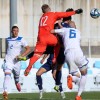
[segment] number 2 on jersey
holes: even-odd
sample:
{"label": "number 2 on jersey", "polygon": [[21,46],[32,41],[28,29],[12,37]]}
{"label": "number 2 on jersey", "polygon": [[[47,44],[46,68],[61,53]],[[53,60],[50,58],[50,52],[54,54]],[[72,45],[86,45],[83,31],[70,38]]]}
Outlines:
{"label": "number 2 on jersey", "polygon": [[13,45],[12,46],[11,44],[10,49],[13,49]]}
{"label": "number 2 on jersey", "polygon": [[46,26],[47,25],[46,22],[48,18],[48,16],[43,16],[45,17],[42,17],[40,22],[40,26]]}
{"label": "number 2 on jersey", "polygon": [[76,31],[72,29],[70,29],[69,36],[69,38],[76,38]]}

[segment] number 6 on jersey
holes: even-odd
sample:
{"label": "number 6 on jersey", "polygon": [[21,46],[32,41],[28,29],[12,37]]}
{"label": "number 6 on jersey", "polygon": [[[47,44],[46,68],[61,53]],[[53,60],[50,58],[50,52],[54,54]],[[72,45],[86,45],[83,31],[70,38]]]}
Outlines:
{"label": "number 6 on jersey", "polygon": [[69,38],[76,38],[76,31],[72,29],[70,29],[69,36]]}

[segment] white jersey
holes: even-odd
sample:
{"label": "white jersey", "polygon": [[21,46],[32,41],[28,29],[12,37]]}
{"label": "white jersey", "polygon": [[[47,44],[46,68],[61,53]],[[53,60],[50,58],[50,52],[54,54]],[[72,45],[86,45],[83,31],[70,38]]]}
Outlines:
{"label": "white jersey", "polygon": [[15,60],[16,56],[20,55],[23,49],[23,47],[24,47],[28,46],[27,42],[21,37],[19,37],[13,38],[9,37],[6,39],[7,43],[7,53],[5,59],[6,63],[9,63],[14,64],[18,61]]}
{"label": "white jersey", "polygon": [[78,30],[74,28],[62,28],[60,29],[55,29],[55,33],[60,34],[58,35],[62,36],[62,38],[64,45],[65,51],[69,49],[73,49],[77,48],[78,49],[79,48],[80,50],[80,34],[79,30]]}
{"label": "white jersey", "polygon": [[85,56],[84,56],[82,51],[80,47],[80,33],[77,29],[73,28],[64,28],[60,29],[56,29],[55,32],[56,33],[57,33],[62,36],[63,44],[64,42],[65,54],[65,62],[68,64],[69,68],[69,72],[72,73],[76,72],[78,68],[81,70],[85,69],[86,68],[87,68],[88,61]]}

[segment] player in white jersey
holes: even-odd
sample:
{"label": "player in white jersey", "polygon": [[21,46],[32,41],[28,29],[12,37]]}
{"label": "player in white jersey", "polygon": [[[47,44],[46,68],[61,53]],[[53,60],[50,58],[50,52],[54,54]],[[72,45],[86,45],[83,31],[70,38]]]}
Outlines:
{"label": "player in white jersey", "polygon": [[[17,58],[17,57],[21,55],[21,56],[25,56],[30,52],[30,48],[27,43],[23,38],[24,37],[20,37],[18,36],[19,28],[17,26],[13,26],[12,29],[12,37],[8,37],[6,40],[7,44],[7,52],[5,57],[4,62],[3,68],[5,76],[3,86],[4,90],[3,94],[4,98],[4,100],[8,100],[8,94],[9,90],[11,83],[10,85],[11,77],[11,73],[13,73],[14,77],[15,84],[18,91],[21,91],[21,88],[19,82],[20,68],[21,70],[20,66],[21,67],[20,63]],[[24,47],[25,49],[24,53],[23,51],[22,53]]]}
{"label": "player in white jersey", "polygon": [[[69,67],[69,71],[70,75],[68,75],[68,84],[67,84],[70,89],[72,89],[73,85],[72,86],[72,82],[76,82],[77,83],[79,87],[77,96],[76,96],[75,100],[82,100],[81,95],[81,94],[83,91],[85,86],[87,73],[87,67],[88,61],[85,56],[84,56],[80,46],[80,33],[78,29],[72,28],[63,28],[59,29],[53,30],[50,32],[55,33],[56,33],[60,35],[61,37],[62,35],[63,40],[62,38],[64,45],[65,52],[64,50],[65,58],[65,60]],[[78,69],[79,69],[81,73],[80,81],[79,81],[78,77],[79,79],[79,74]]]}

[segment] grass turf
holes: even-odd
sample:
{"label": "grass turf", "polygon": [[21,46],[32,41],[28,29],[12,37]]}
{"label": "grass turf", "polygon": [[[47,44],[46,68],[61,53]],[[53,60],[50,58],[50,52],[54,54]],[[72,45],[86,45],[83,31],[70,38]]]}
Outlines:
{"label": "grass turf", "polygon": [[[20,93],[18,94],[9,94],[9,99],[7,100],[39,100],[39,93],[22,93],[24,94]],[[82,100],[100,100],[100,92],[84,92],[82,95]],[[44,93],[43,95],[43,99],[40,100],[62,100],[60,94],[58,93]],[[74,92],[72,92],[68,93],[70,92],[64,94],[66,94],[66,99],[63,100],[75,100],[76,93]],[[3,98],[1,94],[0,96],[0,100],[4,100],[1,98]]]}

